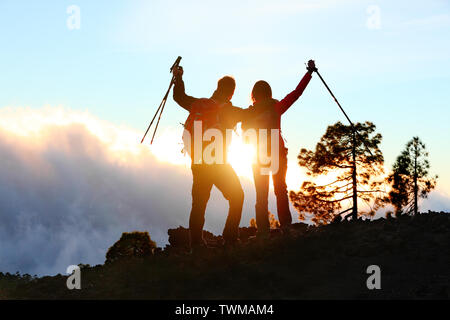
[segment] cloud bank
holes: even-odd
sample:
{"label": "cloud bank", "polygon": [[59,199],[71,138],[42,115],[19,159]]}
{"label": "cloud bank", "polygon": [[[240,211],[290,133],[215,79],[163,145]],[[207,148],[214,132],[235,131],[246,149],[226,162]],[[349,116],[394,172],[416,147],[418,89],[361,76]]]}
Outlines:
{"label": "cloud bank", "polygon": [[[76,112],[61,108],[38,109],[0,109],[0,152],[1,156],[0,177],[0,271],[36,274],[63,274],[68,265],[82,263],[96,264],[103,263],[106,251],[120,236],[122,232],[137,230],[148,230],[152,238],[162,247],[167,241],[167,229],[181,225],[187,226],[190,207],[191,174],[188,166],[179,163],[183,161],[178,144],[173,150],[166,145],[175,135],[163,132],[159,138],[161,145],[155,145],[154,149],[139,144],[141,133],[100,121],[86,113]],[[214,190],[207,212],[207,228],[219,234],[226,218],[227,202]],[[254,202],[251,195],[246,201],[247,205]],[[156,152],[167,159],[156,158]],[[251,191],[248,181],[246,189]],[[248,217],[242,221],[248,224]]]}

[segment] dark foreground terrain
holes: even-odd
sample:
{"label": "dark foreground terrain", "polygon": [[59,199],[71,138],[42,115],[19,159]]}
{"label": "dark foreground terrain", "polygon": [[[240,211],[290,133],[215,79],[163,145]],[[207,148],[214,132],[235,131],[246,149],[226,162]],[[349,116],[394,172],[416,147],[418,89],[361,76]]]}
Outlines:
{"label": "dark foreground terrain", "polygon": [[[27,276],[0,274],[0,298],[7,299],[310,299],[318,298],[327,299],[396,299],[450,299],[450,213],[428,213],[385,220],[345,222],[318,228],[299,224],[295,225],[297,232],[295,237],[276,237],[265,243],[245,242],[240,248],[226,249],[216,249],[212,252],[189,255],[181,248],[183,239],[176,239],[176,230],[184,236],[186,230],[181,229],[171,230],[171,245],[164,250],[156,250],[155,254],[142,258],[129,258],[93,267],[82,265],[81,274],[82,289],[69,291],[66,286],[67,276],[58,275],[52,277],[34,278]],[[381,290],[367,290],[366,281],[369,276],[366,272],[368,265],[378,265],[381,269]],[[243,240],[255,230],[246,227],[243,231]]]}

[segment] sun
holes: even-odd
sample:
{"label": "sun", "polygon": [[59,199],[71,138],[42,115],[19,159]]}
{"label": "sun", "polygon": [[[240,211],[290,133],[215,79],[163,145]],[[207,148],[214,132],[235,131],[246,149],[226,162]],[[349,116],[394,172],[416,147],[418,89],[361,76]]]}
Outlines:
{"label": "sun", "polygon": [[242,136],[242,131],[239,127],[232,135],[232,141],[228,149],[228,161],[235,170],[238,176],[247,178],[252,180],[253,176],[252,169],[252,164],[254,160],[256,152],[256,148],[251,144],[244,143]]}
{"label": "sun", "polygon": [[[228,149],[228,161],[232,166],[240,177],[253,180],[252,164],[254,163],[256,156],[256,147],[252,144],[244,142],[242,138],[242,131],[239,126],[232,136],[232,141]],[[303,182],[307,177],[303,170],[298,165],[296,161],[288,160],[288,168],[286,176],[286,183],[288,187],[288,190],[298,190]],[[269,184],[271,191],[273,188],[272,178],[270,175],[270,184]]]}

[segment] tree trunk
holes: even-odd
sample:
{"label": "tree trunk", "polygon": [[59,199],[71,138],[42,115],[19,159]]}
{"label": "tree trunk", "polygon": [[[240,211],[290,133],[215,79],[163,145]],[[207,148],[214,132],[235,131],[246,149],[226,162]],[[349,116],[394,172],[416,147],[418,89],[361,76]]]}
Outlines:
{"label": "tree trunk", "polygon": [[352,171],[352,178],[353,196],[352,194],[353,199],[353,203],[352,216],[353,220],[356,220],[358,217],[358,208],[357,201],[358,197],[357,192],[357,178],[356,157],[356,141],[355,132],[353,132],[352,137],[352,158],[353,162]]}
{"label": "tree trunk", "polygon": [[415,146],[414,163],[414,215],[417,215],[418,211],[418,185],[417,164],[417,160],[418,154],[417,145]]}

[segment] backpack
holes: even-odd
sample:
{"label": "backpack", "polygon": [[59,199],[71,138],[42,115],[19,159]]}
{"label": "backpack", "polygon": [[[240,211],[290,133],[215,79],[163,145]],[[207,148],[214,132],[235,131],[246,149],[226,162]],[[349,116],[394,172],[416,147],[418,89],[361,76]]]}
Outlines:
{"label": "backpack", "polygon": [[215,128],[220,129],[220,125],[219,112],[222,106],[223,106],[212,99],[202,98],[193,103],[188,117],[185,122],[184,125],[183,139],[184,147],[183,151],[186,152],[193,158],[194,137],[194,121],[202,121],[202,135],[201,139],[203,139],[203,135],[205,131],[211,128]]}

